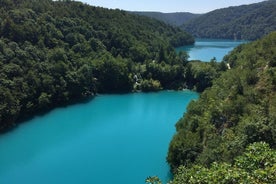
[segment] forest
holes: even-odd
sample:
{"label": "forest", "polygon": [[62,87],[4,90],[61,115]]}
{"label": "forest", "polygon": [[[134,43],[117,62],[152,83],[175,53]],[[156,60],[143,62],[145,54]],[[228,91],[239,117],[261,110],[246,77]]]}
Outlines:
{"label": "forest", "polygon": [[171,141],[167,158],[170,165],[175,174],[174,180],[170,183],[178,184],[183,183],[276,183],[276,177],[276,107],[276,32],[273,32],[267,36],[254,42],[239,46],[232,52],[228,55],[224,57],[224,61],[229,64],[230,69],[222,73],[219,77],[214,79],[210,88],[204,90],[199,99],[190,103],[183,117],[176,125],[177,132]]}
{"label": "forest", "polygon": [[[179,89],[188,88],[200,91],[211,85],[210,80],[220,73],[225,67],[225,63],[212,63],[217,66],[214,70],[209,64],[201,64],[200,62],[188,63],[188,54],[184,52],[176,53],[174,48],[181,45],[193,44],[195,40],[192,36],[178,28],[173,27],[159,21],[145,17],[131,14],[120,10],[111,10],[87,5],[80,2],[70,1],[32,0],[0,0],[0,7],[0,133],[16,126],[18,122],[37,114],[43,113],[53,108],[93,98],[98,93],[123,93],[137,91],[156,91],[164,89]],[[201,81],[202,76],[205,80]]]}
{"label": "forest", "polygon": [[131,13],[139,15],[145,16],[159,20],[164,22],[167,24],[178,27],[183,25],[184,23],[188,22],[188,21],[198,17],[203,14],[198,14],[186,12],[165,13],[159,12],[138,11],[131,11],[128,13]]}
{"label": "forest", "polygon": [[234,39],[251,40],[255,40],[262,37],[262,36],[266,35],[272,31],[276,30],[276,0],[269,0],[258,3],[233,7],[224,8],[215,10],[199,16],[186,22],[180,27],[190,33],[197,38],[209,38],[216,39],[214,38],[225,39]]}

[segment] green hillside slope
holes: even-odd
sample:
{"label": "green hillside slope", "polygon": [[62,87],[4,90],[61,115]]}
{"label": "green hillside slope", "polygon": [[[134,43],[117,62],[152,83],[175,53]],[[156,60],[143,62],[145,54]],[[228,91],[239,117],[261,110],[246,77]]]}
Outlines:
{"label": "green hillside slope", "polygon": [[[167,159],[173,170],[183,165],[176,176],[175,183],[186,183],[196,181],[193,183],[274,183],[276,180],[275,176],[276,160],[276,80],[276,33],[275,31],[262,39],[236,48],[231,54],[225,57],[225,61],[229,64],[229,69],[222,73],[220,77],[214,80],[211,88],[205,90],[197,101],[193,101],[188,107],[187,111],[184,116],[176,125],[177,131],[171,142]],[[255,142],[263,142],[260,144],[255,144]],[[244,152],[247,145],[248,147],[246,152]],[[220,164],[222,162],[228,164]]]}
{"label": "green hillside slope", "polygon": [[92,96],[96,93],[116,93],[129,92],[133,90],[142,90],[146,91],[153,90],[177,88],[183,86],[183,68],[187,57],[175,54],[174,47],[180,45],[191,44],[195,41],[189,34],[158,21],[135,15],[131,15],[123,11],[92,7],[79,2],[70,1],[32,0],[0,0],[0,131],[4,130],[15,125],[17,121],[38,112],[42,112],[48,109]]}
{"label": "green hillside slope", "polygon": [[157,12],[142,12],[144,11],[138,12],[139,11],[135,12],[129,12],[131,13],[138,14],[136,15],[141,15],[156,19],[164,22],[171,25],[176,26],[180,26],[192,19],[193,19],[200,16],[200,14],[197,14],[185,12],[165,13]]}
{"label": "green hillside slope", "polygon": [[220,9],[204,14],[197,18],[193,19],[182,26],[182,28],[190,33],[194,36],[198,38],[212,38],[231,39],[235,39],[254,40],[263,36],[267,34],[272,31],[276,30],[276,0],[270,0],[259,3],[248,5],[239,6]]}

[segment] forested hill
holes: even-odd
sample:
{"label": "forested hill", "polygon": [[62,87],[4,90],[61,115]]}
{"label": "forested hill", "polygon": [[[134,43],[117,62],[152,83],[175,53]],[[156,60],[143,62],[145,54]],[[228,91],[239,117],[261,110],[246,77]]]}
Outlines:
{"label": "forested hill", "polygon": [[176,26],[180,26],[182,25],[190,20],[200,16],[200,14],[196,14],[185,12],[166,13],[156,12],[149,12],[138,11],[134,12],[129,12],[131,13],[145,16],[153,18],[164,22],[171,25]]}
{"label": "forested hill", "polygon": [[269,0],[263,2],[254,4],[220,9],[204,14],[197,18],[193,19],[182,26],[182,28],[190,33],[194,36],[198,38],[212,38],[231,39],[235,39],[254,40],[263,36],[267,34],[272,31],[276,30],[276,0]]}
{"label": "forested hill", "polygon": [[110,10],[91,6],[78,2],[71,1],[31,0],[0,0],[0,131],[4,130],[15,125],[18,120],[42,111],[77,100],[91,96],[98,92],[104,93],[127,92],[134,90],[142,90],[146,91],[181,87],[183,83],[183,68],[186,61],[186,55],[177,55],[174,50],[175,46],[194,43],[194,39],[188,34],[159,21],[144,17],[130,14],[119,10]]}
{"label": "forested hill", "polygon": [[229,69],[221,74],[219,78],[215,79],[211,88],[205,90],[197,101],[193,101],[188,107],[185,116],[176,124],[177,132],[170,144],[168,161],[174,170],[181,165],[182,165],[177,174],[173,183],[177,184],[184,183],[275,183],[276,179],[275,170],[276,164],[276,71],[276,31],[260,40],[244,45],[238,47],[229,55],[225,57],[225,61],[229,64]]}

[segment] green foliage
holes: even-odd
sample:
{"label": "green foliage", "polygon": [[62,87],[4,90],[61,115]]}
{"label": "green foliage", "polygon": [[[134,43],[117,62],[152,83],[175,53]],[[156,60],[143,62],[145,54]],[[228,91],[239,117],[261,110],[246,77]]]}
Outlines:
{"label": "green foliage", "polygon": [[157,80],[149,79],[151,80],[143,80],[141,83],[141,90],[145,92],[154,91],[158,91],[162,89],[160,82]]}
{"label": "green foliage", "polygon": [[195,165],[189,168],[183,166],[179,167],[178,171],[174,178],[170,183],[171,184],[196,183],[200,184],[201,183],[227,184],[230,183],[271,183],[271,184],[276,182],[276,151],[270,148],[269,149],[269,145],[263,142],[256,143],[250,144],[242,155],[236,158],[233,164],[221,163],[214,162],[209,168],[199,165]]}
{"label": "green foliage", "polygon": [[106,56],[104,55],[100,60],[92,61],[92,72],[97,81],[97,90],[101,92],[109,93],[114,92],[126,92],[131,91],[132,87],[132,82],[130,77],[129,76],[129,70],[127,65],[128,63],[124,59],[120,58],[116,58],[116,59],[111,56]]}
{"label": "green foliage", "polygon": [[221,74],[219,73],[225,69],[220,69],[220,65],[224,64],[222,63],[216,63],[215,61],[211,62],[206,62],[192,61],[194,62],[190,62],[186,68],[186,76],[187,86],[188,84],[189,88],[193,88],[193,87],[197,90],[195,91],[201,92],[205,90],[207,88],[211,86],[212,86],[212,80],[216,78]]}
{"label": "green foliage", "polygon": [[[252,143],[263,141],[267,143],[275,150],[276,144],[276,134],[275,130],[276,124],[276,118],[275,114],[276,106],[275,67],[268,64],[275,60],[276,40],[276,31],[272,33],[260,40],[239,47],[223,59],[232,68],[221,73],[219,77],[214,79],[211,87],[205,90],[197,101],[193,101],[188,107],[184,117],[176,124],[177,132],[170,144],[168,155],[167,159],[174,171],[181,165],[183,165],[188,168],[194,165],[209,167],[215,162],[225,162],[230,163],[234,162],[234,158],[240,155],[245,151],[245,147]],[[209,68],[211,72],[214,69]],[[230,165],[224,165],[225,168]]]}
{"label": "green foliage", "polygon": [[156,176],[150,176],[146,178],[145,182],[148,184],[161,184],[162,183],[160,179]]}
{"label": "green foliage", "polygon": [[200,16],[200,14],[196,14],[185,12],[166,13],[156,12],[150,12],[146,11],[148,12],[129,12],[131,13],[145,16],[159,20],[171,25],[176,26],[180,26],[184,24],[186,22],[199,16]]}
{"label": "green foliage", "polygon": [[255,40],[271,32],[276,30],[276,26],[275,22],[276,16],[276,12],[274,11],[276,8],[276,3],[274,0],[266,1],[249,5],[245,5],[220,9],[204,14],[185,23],[182,28],[192,34],[196,37],[201,38],[213,38],[234,39]]}
{"label": "green foliage", "polygon": [[[0,131],[13,127],[17,122],[38,112],[42,112],[51,108],[87,98],[93,96],[97,93],[118,93],[129,92],[133,90],[137,81],[133,77],[138,74],[144,82],[142,86],[143,90],[152,90],[181,88],[184,82],[183,69],[187,61],[176,54],[173,47],[186,44],[191,44],[195,41],[190,35],[177,28],[172,27],[158,21],[117,10],[111,10],[87,5],[80,2],[70,1],[32,0],[0,0],[0,7],[0,127]],[[149,61],[158,61],[152,66]],[[168,78],[164,77],[172,72]],[[175,38],[181,38],[178,42]]]}

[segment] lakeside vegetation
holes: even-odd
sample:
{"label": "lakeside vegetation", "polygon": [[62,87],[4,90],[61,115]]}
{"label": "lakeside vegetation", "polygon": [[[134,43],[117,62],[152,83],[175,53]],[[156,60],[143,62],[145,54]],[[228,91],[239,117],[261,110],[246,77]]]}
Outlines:
{"label": "lakeside vegetation", "polygon": [[208,183],[216,184],[237,183],[249,183],[254,184],[267,183],[274,184],[276,181],[276,150],[270,148],[268,144],[263,142],[251,143],[242,154],[234,159],[233,163],[219,162],[221,163],[216,162],[212,163],[210,167],[206,167],[201,165],[194,165],[190,168],[183,166],[179,167],[178,171],[173,180],[168,184],[178,184],[191,183],[195,184]]}
{"label": "lakeside vegetation", "polygon": [[[0,132],[7,130],[15,126],[19,122],[36,114],[45,112],[55,107],[91,98],[97,93],[123,93],[135,91],[157,91],[163,89],[180,89],[187,88],[201,91],[206,87],[210,86],[210,81],[222,67],[216,69],[210,68],[209,64],[202,64],[202,69],[210,72],[205,74],[200,68],[201,62],[188,63],[188,55],[184,52],[176,53],[174,48],[181,45],[194,44],[194,38],[178,28],[172,27],[162,22],[141,16],[133,15],[121,10],[112,10],[91,6],[78,2],[71,1],[31,0],[14,1],[10,0],[0,0],[0,7],[0,128]],[[200,81],[201,76],[208,80]],[[223,66],[223,64],[213,64]]]}
{"label": "lakeside vegetation", "polygon": [[232,67],[213,81],[212,87],[208,88],[201,94],[199,99],[190,103],[184,116],[176,125],[177,132],[170,144],[167,160],[176,174],[172,183],[238,183],[242,182],[259,183],[275,183],[276,179],[276,175],[275,171],[276,165],[276,118],[275,114],[276,110],[276,52],[276,32],[273,32],[264,38],[254,42],[239,46],[223,59]]}

